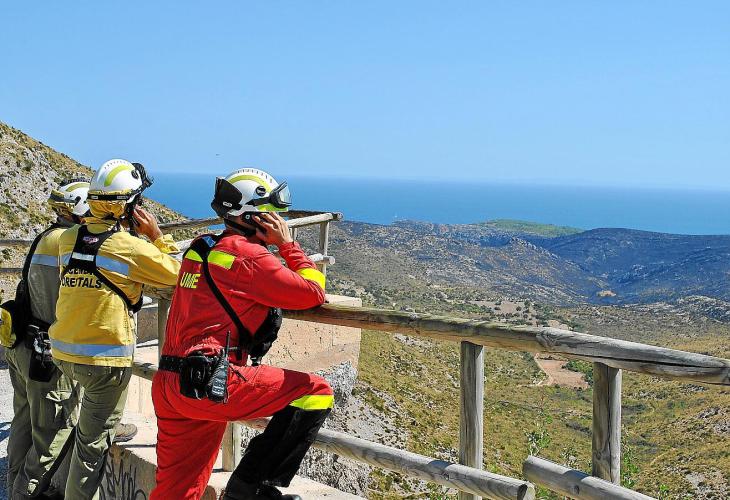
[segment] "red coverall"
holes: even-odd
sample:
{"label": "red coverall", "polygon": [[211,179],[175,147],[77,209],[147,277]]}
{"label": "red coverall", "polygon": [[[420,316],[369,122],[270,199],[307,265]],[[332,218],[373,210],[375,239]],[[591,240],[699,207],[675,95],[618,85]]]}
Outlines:
{"label": "red coverall", "polygon": [[[206,487],[228,422],[275,415],[269,428],[277,428],[252,440],[236,473],[247,482],[262,481],[272,485],[287,486],[317,432],[291,431],[291,420],[302,420],[301,416],[291,417],[290,412],[321,413],[316,428],[321,424],[332,406],[333,392],[327,382],[319,376],[267,366],[246,366],[247,354],[240,360],[231,352],[228,380],[228,399],[226,403],[215,403],[207,399],[197,400],[180,395],[179,373],[159,371],[153,379],[152,394],[158,425],[156,488],[151,493],[151,500],[200,499]],[[212,278],[250,332],[256,332],[272,306],[287,309],[308,309],[324,303],[323,277],[297,243],[287,243],[278,248],[287,268],[262,245],[251,242],[244,237],[226,230],[207,258]],[[231,346],[239,345],[236,328],[207,285],[200,260],[188,253],[184,258],[170,310],[163,355],[183,357],[195,351],[216,355],[224,347],[227,332],[231,331]],[[307,443],[291,442],[293,436],[306,436]],[[285,433],[289,442],[283,444],[279,442]]]}

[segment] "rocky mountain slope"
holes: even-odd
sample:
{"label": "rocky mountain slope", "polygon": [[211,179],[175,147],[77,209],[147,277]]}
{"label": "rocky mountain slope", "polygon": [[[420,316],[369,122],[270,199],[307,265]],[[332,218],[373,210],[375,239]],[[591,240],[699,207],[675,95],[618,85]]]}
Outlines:
{"label": "rocky mountain slope", "polygon": [[[0,122],[0,238],[28,238],[35,234],[51,220],[52,215],[46,204],[51,189],[64,179],[77,176],[91,178],[92,170],[67,156],[58,152],[18,130]],[[180,218],[178,214],[163,205],[150,201],[148,205],[162,222]]]}
{"label": "rocky mountain slope", "polygon": [[567,231],[556,227],[504,221],[469,225],[445,225],[411,222],[402,222],[387,226],[350,222],[336,225],[331,238],[333,253],[339,260],[333,272],[343,289],[354,282],[364,286],[382,284],[381,275],[388,274],[391,285],[397,288],[407,285],[423,291],[424,296],[440,296],[442,286],[461,287],[465,302],[477,300],[465,291],[464,287],[487,297],[518,297],[556,305],[585,303],[606,304],[647,303],[661,301],[674,301],[689,295],[702,295],[727,301],[730,297],[730,236],[702,236],[676,235],[621,229],[598,229],[587,231]]}
{"label": "rocky mountain slope", "polygon": [[536,241],[543,248],[578,266],[591,275],[606,281],[619,302],[636,301],[644,302],[679,298],[688,295],[705,295],[726,300],[730,299],[730,284],[727,279],[730,274],[730,236],[687,236],[621,229],[596,229],[578,234]]}
{"label": "rocky mountain slope", "polygon": [[[53,215],[46,202],[51,190],[63,179],[79,176],[90,178],[93,170],[58,152],[18,130],[0,122],[0,239],[30,239],[53,220]],[[0,267],[20,267],[26,249],[1,248],[0,253]],[[145,207],[152,211],[161,222],[178,220],[182,217],[172,210],[156,202],[150,200],[145,202]],[[14,291],[17,276],[0,274],[0,301],[8,293]]]}

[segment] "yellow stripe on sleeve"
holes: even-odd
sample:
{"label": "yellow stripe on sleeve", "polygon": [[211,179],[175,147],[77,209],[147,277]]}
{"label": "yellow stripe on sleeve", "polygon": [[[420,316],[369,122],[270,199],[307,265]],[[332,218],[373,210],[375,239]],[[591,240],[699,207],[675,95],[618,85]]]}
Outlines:
{"label": "yellow stripe on sleeve", "polygon": [[316,269],[310,268],[304,268],[296,271],[301,277],[309,281],[317,283],[324,291],[326,283],[326,278],[321,272]]}
{"label": "yellow stripe on sleeve", "polygon": [[[215,250],[212,250],[208,255],[208,262],[226,269],[231,269],[232,266],[235,260],[235,256],[227,253]],[[201,256],[195,250],[188,250],[185,255],[185,259],[202,263],[203,261]]]}
{"label": "yellow stripe on sleeve", "polygon": [[192,250],[188,250],[185,254],[185,259],[190,260],[196,262],[201,262],[202,264],[202,259],[201,257],[196,251]]}
{"label": "yellow stripe on sleeve", "polygon": [[235,256],[230,254],[215,250],[212,250],[208,256],[208,261],[209,263],[217,265],[226,269],[231,269],[232,266],[235,260]]}

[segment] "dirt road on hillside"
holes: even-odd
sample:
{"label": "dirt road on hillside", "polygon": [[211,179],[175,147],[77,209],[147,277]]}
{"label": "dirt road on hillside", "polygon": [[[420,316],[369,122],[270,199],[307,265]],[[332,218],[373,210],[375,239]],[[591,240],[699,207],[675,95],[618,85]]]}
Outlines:
{"label": "dirt road on hillside", "polygon": [[566,387],[586,389],[590,386],[584,379],[582,373],[569,370],[564,367],[567,362],[566,360],[554,359],[548,355],[536,354],[534,357],[535,361],[540,368],[547,376],[546,380],[540,382],[538,385],[543,385],[552,386],[557,385]]}

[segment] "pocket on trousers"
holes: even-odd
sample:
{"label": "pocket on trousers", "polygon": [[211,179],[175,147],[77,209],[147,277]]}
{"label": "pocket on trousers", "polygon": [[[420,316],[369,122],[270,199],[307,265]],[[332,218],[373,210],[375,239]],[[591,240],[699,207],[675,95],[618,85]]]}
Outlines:
{"label": "pocket on trousers", "polygon": [[131,378],[131,368],[112,368],[112,373],[117,383],[117,386],[120,387],[126,386],[129,382]]}
{"label": "pocket on trousers", "polygon": [[[66,426],[72,426],[76,424],[78,401],[78,392],[71,390],[58,390],[54,391],[50,391],[45,398],[53,403],[54,411],[53,424],[55,428],[60,428]],[[49,422],[49,427],[52,422]]]}

